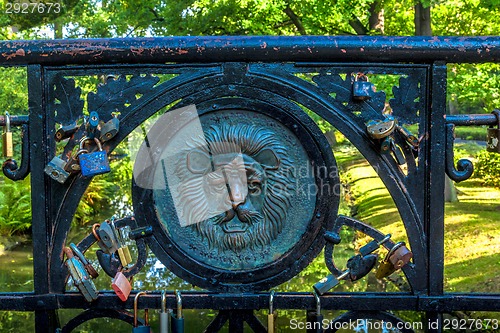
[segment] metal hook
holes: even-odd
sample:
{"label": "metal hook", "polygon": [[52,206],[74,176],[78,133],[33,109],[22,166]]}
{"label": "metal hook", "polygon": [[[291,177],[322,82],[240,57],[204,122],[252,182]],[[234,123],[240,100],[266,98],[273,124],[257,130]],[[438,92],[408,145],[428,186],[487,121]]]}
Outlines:
{"label": "metal hook", "polygon": [[317,314],[320,314],[321,312],[321,302],[320,297],[316,291],[313,291],[313,294],[315,298],[316,304],[316,310]]}
{"label": "metal hook", "polygon": [[[138,311],[138,300],[140,296],[147,294],[147,292],[145,291],[140,291],[142,292],[138,292],[134,298],[134,327],[137,327],[138,325],[138,315],[137,317]],[[148,324],[149,319],[148,316],[148,312],[145,312],[145,322],[147,326]]]}
{"label": "metal hook", "polygon": [[182,299],[180,291],[178,291],[176,290],[175,292],[177,304],[177,317],[178,319],[182,318]]}
{"label": "metal hook", "polygon": [[274,310],[274,306],[273,304],[274,302],[275,290],[271,290],[270,294],[269,303],[269,313],[272,314]]}
{"label": "metal hook", "polygon": [[6,132],[10,132],[11,130],[11,122],[10,115],[6,110],[5,115],[5,122]]}
{"label": "metal hook", "polygon": [[166,311],[166,300],[167,302],[166,293],[165,291],[162,291],[161,298],[161,310],[164,314]]}
{"label": "metal hook", "polygon": [[454,131],[455,125],[450,123],[446,125],[446,141],[445,162],[446,172],[449,177],[454,181],[459,182],[468,179],[472,175],[474,168],[473,164],[470,160],[466,159],[460,159],[457,163],[457,168],[455,168],[454,161],[454,153],[453,149],[454,143]]}

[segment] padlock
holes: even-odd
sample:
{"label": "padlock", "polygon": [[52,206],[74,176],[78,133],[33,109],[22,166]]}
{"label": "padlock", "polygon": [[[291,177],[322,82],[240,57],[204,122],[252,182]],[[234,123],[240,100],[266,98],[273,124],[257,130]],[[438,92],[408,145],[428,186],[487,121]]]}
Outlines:
{"label": "padlock", "polygon": [[390,251],[393,253],[388,258],[396,270],[400,269],[409,263],[413,256],[413,254],[406,246],[404,242],[401,242],[396,245],[400,244],[394,251]]}
{"label": "padlock", "polygon": [[323,316],[321,313],[321,304],[319,295],[315,292],[313,292],[316,304],[316,310],[308,310],[307,313],[306,318],[308,324],[306,325],[308,333],[313,333],[319,332],[323,333]]}
{"label": "padlock", "polygon": [[272,333],[276,332],[276,323],[277,313],[274,309],[274,298],[275,292],[273,289],[270,293],[269,306],[269,312],[267,316],[267,323],[268,333]]}
{"label": "padlock", "polygon": [[125,302],[128,298],[132,289],[131,283],[130,282],[121,271],[118,271],[118,272],[112,280],[112,288],[121,301]]}
{"label": "padlock", "polygon": [[99,124],[99,116],[97,112],[93,111],[89,114],[87,125],[87,137],[92,140],[96,138],[95,135],[97,129]]}
{"label": "padlock", "polygon": [[104,272],[109,276],[113,278],[115,277],[118,272],[119,271],[123,269],[123,268],[119,259],[116,253],[108,254],[99,249],[96,252],[99,264]]}
{"label": "padlock", "polygon": [[487,129],[487,145],[486,149],[489,153],[490,152],[500,153],[500,111],[495,109],[492,113],[496,116],[497,120],[497,128],[495,128],[491,127]]}
{"label": "padlock", "polygon": [[382,139],[387,137],[393,133],[395,129],[397,124],[397,120],[393,116],[389,115],[385,115],[383,120],[378,119],[376,120],[371,120],[366,123],[366,130],[369,135],[372,139]]}
{"label": "padlock", "polygon": [[184,331],[184,319],[182,313],[182,299],[180,291],[175,291],[177,306],[176,312],[175,314],[171,313],[171,328],[173,333],[183,333]]}
{"label": "padlock", "polygon": [[88,273],[93,279],[97,278],[99,275],[98,273],[92,265],[92,264],[88,262],[84,255],[73,242],[72,244],[71,242],[70,247],[73,252],[78,258],[84,266],[85,269]]}
{"label": "padlock", "polygon": [[320,295],[322,295],[330,290],[336,286],[340,283],[340,280],[344,279],[349,276],[350,271],[351,270],[347,269],[337,276],[335,276],[331,274],[322,279],[314,285],[313,284],[313,289]]}
{"label": "padlock", "polygon": [[121,232],[122,231],[115,227],[114,221],[111,221],[111,226],[117,241],[117,252],[121,262],[122,266],[125,267],[130,263],[132,262],[132,260],[130,252],[128,247],[125,243],[122,236]]}
{"label": "padlock", "polygon": [[401,134],[402,134],[406,141],[413,149],[417,149],[419,145],[419,141],[417,137],[410,132],[409,130],[404,127],[400,125],[397,125],[396,127]]}
{"label": "padlock", "polygon": [[62,184],[64,184],[68,178],[70,174],[70,173],[65,170],[66,164],[67,166],[67,162],[63,160],[59,156],[55,156],[47,165],[43,171],[53,179]]}
{"label": "padlock", "polygon": [[119,130],[120,122],[118,118],[114,116],[104,124],[102,126],[100,130],[100,134],[99,139],[101,142],[105,142],[110,140],[114,137],[115,137]]}
{"label": "padlock", "polygon": [[142,291],[137,293],[134,299],[134,326],[132,332],[133,333],[149,333],[151,332],[151,328],[149,325],[149,316],[148,309],[144,309],[145,314],[144,321],[144,325],[139,326],[138,319],[138,301],[139,297],[146,294],[146,292]]}
{"label": "padlock", "polygon": [[98,244],[103,251],[108,254],[115,253],[118,249],[118,241],[113,230],[112,226],[106,221],[99,225],[99,227],[97,230],[98,238],[99,236]]}
{"label": "padlock", "polygon": [[161,311],[159,315],[160,319],[160,333],[169,333],[171,332],[170,327],[170,322],[171,310],[166,308],[166,292],[162,290],[161,301]]}
{"label": "padlock", "polygon": [[362,278],[368,274],[373,268],[376,265],[378,256],[373,254],[369,254],[365,256],[355,255],[349,259],[346,265],[349,270],[349,279],[352,281],[356,281]]}
{"label": "padlock", "polygon": [[[97,144],[98,150],[90,153],[79,153],[78,156],[82,175],[86,177],[107,173],[111,171],[107,154],[107,152],[103,150],[100,141],[95,138],[94,141]],[[84,141],[86,141],[85,137],[81,142],[80,146],[80,150],[82,150]]]}
{"label": "padlock", "polygon": [[3,156],[7,158],[12,158],[14,153],[13,140],[13,135],[11,131],[10,116],[8,112],[5,112],[5,124],[4,131],[2,135]]}
{"label": "padlock", "polygon": [[63,140],[72,136],[79,128],[76,121],[75,121],[71,123],[70,124],[61,126],[56,132],[55,135],[55,142],[59,142]]}
{"label": "padlock", "polygon": [[355,80],[353,83],[353,100],[360,101],[365,101],[371,98],[372,94],[376,91],[374,84],[368,81],[368,77],[364,74],[362,73],[358,73],[355,78]]}
{"label": "padlock", "polygon": [[98,298],[98,291],[94,284],[89,275],[83,266],[74,256],[72,250],[68,247],[64,247],[63,251],[64,251],[67,257],[65,263],[76,287],[77,287],[87,302],[92,302]]}
{"label": "padlock", "polygon": [[387,234],[380,242],[373,240],[368,243],[362,247],[358,251],[361,256],[365,256],[373,252],[379,248],[383,243],[387,242],[391,238],[391,234]]}
{"label": "padlock", "polygon": [[409,263],[409,262],[413,256],[412,252],[408,250],[404,242],[398,242],[389,250],[386,256],[379,266],[375,274],[376,278],[381,279],[390,275],[405,265]]}

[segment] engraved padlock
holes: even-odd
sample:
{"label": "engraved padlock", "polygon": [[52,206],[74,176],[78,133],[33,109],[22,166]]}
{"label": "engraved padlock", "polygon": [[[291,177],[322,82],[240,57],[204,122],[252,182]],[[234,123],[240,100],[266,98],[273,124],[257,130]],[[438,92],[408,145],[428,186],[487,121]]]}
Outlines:
{"label": "engraved padlock", "polygon": [[[90,153],[79,153],[78,156],[80,166],[82,175],[86,177],[107,173],[111,171],[107,154],[107,152],[103,150],[100,141],[95,138],[94,141],[97,144],[98,150]],[[83,144],[86,140],[85,137],[81,142],[80,147],[80,151],[84,150],[83,149]]]}
{"label": "engraved padlock", "polygon": [[65,170],[65,168],[67,164],[67,162],[63,160],[59,156],[55,156],[47,165],[43,171],[53,179],[62,184],[65,183],[68,178],[70,174],[70,173]]}
{"label": "engraved padlock", "polygon": [[371,98],[372,94],[375,92],[375,88],[374,84],[368,81],[368,77],[364,74],[362,73],[358,73],[355,78],[355,80],[353,83],[353,100],[360,101],[365,101]]}
{"label": "engraved padlock", "polygon": [[486,149],[489,153],[490,152],[500,153],[500,111],[495,109],[492,113],[496,116],[497,120],[497,128],[495,128],[491,127],[487,129],[487,145]]}
{"label": "engraved padlock", "polygon": [[100,134],[99,139],[101,142],[105,142],[110,140],[114,137],[115,137],[119,130],[120,123],[119,119],[115,116],[114,116],[104,124],[102,126],[100,130]]}
{"label": "engraved padlock", "polygon": [[131,284],[129,280],[120,270],[115,276],[113,280],[112,281],[112,288],[121,301],[126,302],[131,292],[132,288]]}
{"label": "engraved padlock", "polygon": [[134,326],[132,332],[133,333],[149,333],[151,332],[151,328],[149,325],[149,316],[148,309],[144,309],[145,314],[144,321],[144,325],[139,326],[138,317],[138,301],[139,297],[146,294],[146,292],[142,291],[138,293],[137,293],[134,299]]}
{"label": "engraved padlock", "polygon": [[385,115],[383,120],[378,119],[374,120],[371,120],[366,123],[366,128],[367,132],[372,139],[382,139],[387,137],[393,133],[395,129],[397,124],[397,120],[393,116],[389,115]]}
{"label": "engraved padlock", "polygon": [[3,156],[7,158],[12,158],[14,153],[13,140],[13,135],[11,131],[10,120],[10,116],[8,112],[5,112],[5,124],[4,131],[2,135],[2,140]]}

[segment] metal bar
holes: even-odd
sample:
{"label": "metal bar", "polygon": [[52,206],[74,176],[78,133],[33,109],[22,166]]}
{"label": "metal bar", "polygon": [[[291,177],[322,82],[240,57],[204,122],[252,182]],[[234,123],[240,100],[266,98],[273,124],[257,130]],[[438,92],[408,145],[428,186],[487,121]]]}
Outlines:
{"label": "metal bar", "polygon": [[[43,171],[48,151],[52,145],[48,141],[48,137],[45,133],[47,128],[46,124],[48,115],[46,113],[44,93],[44,72],[42,66],[32,65],[28,67],[28,84],[30,136],[30,167],[32,171],[31,183],[32,205],[32,216],[34,217],[32,225],[34,278],[34,290],[36,294],[47,294],[50,290],[50,284],[48,276],[49,268],[49,255],[48,246],[51,233],[50,223],[51,219],[50,213],[47,209],[50,205],[49,187],[46,183],[46,178]],[[37,333],[46,332],[54,332],[59,323],[56,312],[47,307],[43,300],[36,301],[37,307],[35,314],[35,325]]]}
{"label": "metal bar", "polygon": [[475,126],[486,125],[493,126],[498,124],[498,120],[494,114],[467,114],[465,115],[446,115],[446,122],[453,124],[456,126]]}
{"label": "metal bar", "polygon": [[249,61],[254,62],[260,61],[269,62],[284,61],[317,62],[320,58],[322,62],[341,61],[430,63],[437,60],[456,63],[469,62],[477,63],[500,61],[500,37],[432,37],[424,36],[402,37],[360,36],[189,36],[177,37],[106,39],[80,39],[43,41],[39,40],[23,41],[8,41],[0,42],[0,65],[49,64],[53,65],[84,64],[138,63],[193,62]]}
{"label": "metal bar", "polygon": [[443,293],[444,249],[444,197],[445,173],[445,156],[444,152],[446,140],[444,128],[445,124],[446,99],[447,69],[444,63],[440,62],[433,65],[431,72],[431,109],[428,115],[426,132],[429,134],[429,143],[428,147],[429,151],[426,162],[426,170],[427,176],[425,196],[425,231],[427,236],[428,284],[428,291],[430,295],[439,295]]}
{"label": "metal bar", "polygon": [[[416,295],[401,293],[328,293],[321,297],[321,309],[326,310],[352,310],[356,311],[385,310],[406,310],[429,311],[433,312],[461,310],[468,311],[500,311],[500,294],[446,294],[439,296]],[[226,293],[219,294],[212,292],[183,292],[183,309],[251,310],[268,309],[269,303],[269,293],[230,294]],[[0,311],[10,310],[17,311],[33,311],[41,308],[52,309],[62,308],[85,309],[89,307],[89,303],[85,301],[81,294],[74,292],[63,294],[55,294],[37,295],[33,293],[16,293],[0,294]],[[296,292],[275,294],[274,305],[275,309],[315,309],[316,304],[312,293]],[[133,309],[133,293],[124,304],[112,291],[102,291],[96,301],[92,303],[92,309]],[[161,292],[149,292],[141,298],[140,308],[160,309],[161,305]],[[167,291],[167,308],[176,308],[176,302],[173,291]]]}
{"label": "metal bar", "polygon": [[[29,116],[22,116],[10,115],[10,125],[13,126],[21,126],[29,123]],[[0,115],[0,126],[5,126],[6,124],[6,119],[5,115]]]}

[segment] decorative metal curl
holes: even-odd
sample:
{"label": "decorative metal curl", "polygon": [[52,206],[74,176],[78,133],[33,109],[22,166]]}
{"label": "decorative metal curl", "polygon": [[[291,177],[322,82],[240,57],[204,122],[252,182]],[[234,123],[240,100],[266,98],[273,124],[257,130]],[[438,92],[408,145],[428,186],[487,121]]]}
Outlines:
{"label": "decorative metal curl", "polygon": [[21,160],[21,165],[19,168],[17,162],[13,159],[9,159],[4,162],[2,166],[2,170],[5,176],[10,179],[15,181],[24,179],[30,172],[30,161],[29,138],[29,129],[28,124],[23,124],[21,132],[22,145]]}
{"label": "decorative metal curl", "polygon": [[453,149],[454,143],[454,131],[455,125],[450,123],[446,125],[446,154],[445,159],[446,173],[453,181],[459,182],[470,178],[473,173],[474,168],[473,164],[470,160],[464,159],[460,159],[457,163],[457,168],[455,168],[454,161],[454,153]]}
{"label": "decorative metal curl", "polygon": [[[336,220],[332,231],[338,234],[342,226],[344,225],[359,231],[367,235],[375,240],[379,242],[383,240],[387,236],[370,226],[362,222],[349,217],[343,215],[339,215]],[[337,276],[342,272],[336,266],[334,262],[333,256],[334,244],[328,241],[325,246],[325,250],[324,254],[325,258],[325,263],[330,272]],[[393,240],[389,240],[381,244],[388,250],[394,246]]]}
{"label": "decorative metal curl", "polygon": [[[62,333],[67,333],[71,332],[76,328],[87,321],[100,318],[106,318],[117,319],[125,322],[131,325],[135,324],[134,323],[134,315],[129,312],[125,310],[98,309],[97,309],[89,309],[81,313],[77,316],[70,320],[62,329],[59,329],[55,332]],[[142,326],[144,324],[141,318],[138,318]]]}

